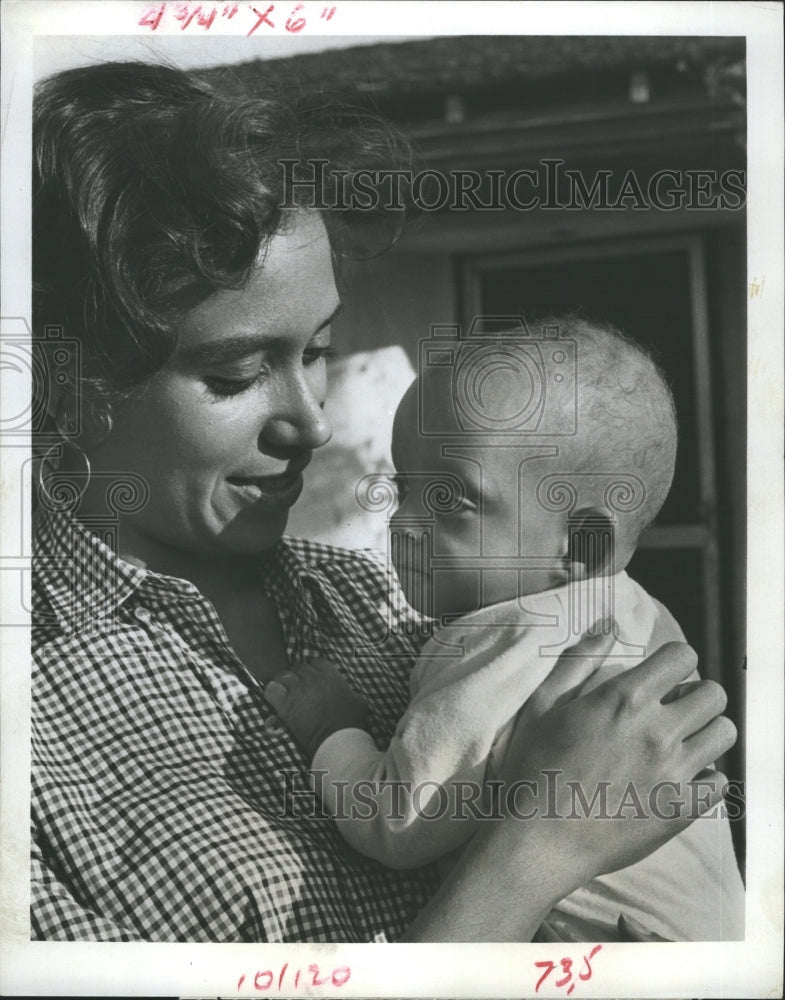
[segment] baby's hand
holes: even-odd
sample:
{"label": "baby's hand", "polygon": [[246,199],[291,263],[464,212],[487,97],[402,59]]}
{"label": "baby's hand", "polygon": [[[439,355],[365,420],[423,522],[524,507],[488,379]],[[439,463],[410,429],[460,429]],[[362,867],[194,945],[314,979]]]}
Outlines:
{"label": "baby's hand", "polygon": [[346,728],[366,729],[368,710],[366,700],[351,688],[330,662],[318,658],[311,663],[294,667],[279,674],[265,685],[265,697],[286,724],[297,742],[311,761],[322,742],[333,733]]}

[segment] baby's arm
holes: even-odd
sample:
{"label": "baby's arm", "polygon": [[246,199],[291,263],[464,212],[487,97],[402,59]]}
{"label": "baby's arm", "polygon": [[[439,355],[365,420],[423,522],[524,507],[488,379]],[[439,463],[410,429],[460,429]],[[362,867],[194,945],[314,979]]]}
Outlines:
{"label": "baby's arm", "polygon": [[464,805],[466,820],[456,819],[459,791],[477,789],[477,796],[462,794],[474,801],[481,794],[485,762],[460,776],[463,786],[454,785],[450,774],[435,774],[433,761],[418,738],[424,728],[415,703],[404,716],[386,753],[378,749],[367,730],[367,705],[328,661],[319,660],[286,673],[266,684],[265,695],[311,761],[317,791],[327,812],[334,818],[344,839],[358,851],[393,868],[410,868],[424,865],[463,843],[474,830],[472,808]]}

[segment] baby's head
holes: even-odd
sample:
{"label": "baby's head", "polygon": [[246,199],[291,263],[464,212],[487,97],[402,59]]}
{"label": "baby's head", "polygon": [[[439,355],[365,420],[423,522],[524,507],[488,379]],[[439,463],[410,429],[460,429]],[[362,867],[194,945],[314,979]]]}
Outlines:
{"label": "baby's head", "polygon": [[[672,396],[663,375],[646,350],[610,326],[568,316],[548,320],[543,326],[558,328],[561,340],[575,343],[575,391],[545,391],[543,414],[534,433],[467,431],[455,405],[460,380],[445,379],[443,371],[427,370],[411,385],[398,408],[394,425],[392,451],[401,502],[391,521],[393,559],[407,597],[416,608],[435,616],[458,614],[528,594],[537,593],[592,574],[621,572],[633,555],[640,533],[657,516],[671,486],[678,432]],[[497,370],[497,378],[486,383],[481,405],[488,425],[500,424],[517,406],[515,394],[520,392],[522,408],[531,394],[531,380],[521,379],[500,354],[501,365],[492,364],[494,347],[488,345],[489,371]],[[576,546],[576,516],[612,520],[615,546],[605,562],[587,559],[586,547]],[[609,508],[613,481],[631,485],[631,503]],[[576,433],[555,434],[544,431],[568,428]],[[424,563],[424,548],[429,549],[433,564]],[[440,434],[423,433],[438,424]],[[558,481],[570,484],[560,490]]]}

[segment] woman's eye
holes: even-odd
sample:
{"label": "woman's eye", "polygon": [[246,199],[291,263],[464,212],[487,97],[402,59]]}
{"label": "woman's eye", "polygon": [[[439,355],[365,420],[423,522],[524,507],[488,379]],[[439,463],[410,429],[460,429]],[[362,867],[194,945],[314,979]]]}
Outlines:
{"label": "woman's eye", "polygon": [[321,360],[335,357],[337,353],[335,349],[328,345],[323,347],[314,347],[306,349],[303,353],[303,363],[307,366],[315,363]]}
{"label": "woman's eye", "polygon": [[237,395],[264,381],[266,373],[263,369],[251,376],[240,378],[232,378],[214,375],[205,376],[203,380],[209,391],[214,397],[225,398]]}

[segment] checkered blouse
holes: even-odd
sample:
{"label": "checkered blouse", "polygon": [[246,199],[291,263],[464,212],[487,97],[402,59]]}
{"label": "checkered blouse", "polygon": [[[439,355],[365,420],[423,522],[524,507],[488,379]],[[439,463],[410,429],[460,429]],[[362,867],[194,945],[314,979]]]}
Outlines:
{"label": "checkered blouse", "polygon": [[[234,656],[213,606],[189,583],[136,568],[114,557],[112,547],[62,513],[43,513],[37,526],[34,585],[33,775],[32,786],[32,938],[57,940],[254,941],[371,941],[380,931],[394,941],[436,887],[434,869],[396,873],[355,853],[344,843],[309,791],[304,757],[264,700],[263,687]],[[280,614],[291,662],[320,655],[334,661],[371,704],[371,734],[384,747],[408,701],[408,673],[419,642],[415,620],[378,556],[284,538],[260,565],[266,590]]]}

